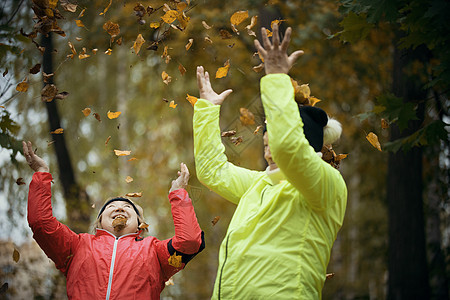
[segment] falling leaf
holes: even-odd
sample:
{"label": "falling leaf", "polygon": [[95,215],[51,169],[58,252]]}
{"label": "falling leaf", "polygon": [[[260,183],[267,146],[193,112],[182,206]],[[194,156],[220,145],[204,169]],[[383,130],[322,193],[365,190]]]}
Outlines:
{"label": "falling leaf", "polygon": [[340,161],[344,159],[349,155],[347,154],[340,154],[336,156],[335,159],[336,161]]}
{"label": "falling leaf", "polygon": [[50,132],[52,134],[62,134],[64,132],[63,128],[59,128],[55,130]]}
{"label": "falling leaf", "polygon": [[84,47],[83,50],[79,55],[79,58],[80,60],[83,59],[90,57],[90,55],[88,54],[86,54],[86,50]]}
{"label": "falling leaf", "polygon": [[105,142],[105,146],[108,144],[111,138],[111,136],[108,136],[108,137]]}
{"label": "falling leaf", "polygon": [[17,263],[20,259],[20,254],[19,252],[15,247],[13,253],[13,258],[14,262],[16,262]]}
{"label": "falling leaf", "polygon": [[41,66],[41,64],[37,63],[39,64],[37,64],[31,68],[29,72],[32,74],[36,74],[40,72]]}
{"label": "falling leaf", "polygon": [[62,100],[66,98],[68,98],[66,97],[70,94],[69,93],[64,91],[64,92],[59,93],[55,95],[54,99],[58,100]]}
{"label": "falling leaf", "polygon": [[211,221],[213,227],[214,226],[215,226],[220,219],[220,216],[215,216],[217,217],[213,217],[215,218]]}
{"label": "falling leaf", "polygon": [[41,100],[44,102],[51,102],[55,97],[58,92],[58,90],[54,84],[46,84],[42,90],[41,91]]}
{"label": "falling leaf", "polygon": [[82,38],[80,37],[76,37],[74,38],[78,41],[82,41]]}
{"label": "falling leaf", "polygon": [[148,231],[148,229],[149,225],[147,223],[143,222],[137,227],[140,229]]}
{"label": "falling leaf", "polygon": [[164,70],[161,75],[163,81],[167,86],[171,81],[171,76],[169,76]]}
{"label": "falling leaf", "polygon": [[221,67],[217,70],[215,78],[222,78],[227,76],[230,65],[229,60],[227,60],[224,65],[224,67]]}
{"label": "falling leaf", "polygon": [[145,49],[150,50],[156,51],[158,48],[158,41],[155,41],[151,43],[152,44]]}
{"label": "falling leaf", "polygon": [[127,176],[125,180],[127,183],[131,183],[134,179],[132,177],[128,176]]}
{"label": "falling leaf", "polygon": [[47,141],[47,146],[49,147],[56,142],[53,140],[51,141]]}
{"label": "falling leaf", "polygon": [[255,136],[263,126],[264,125],[258,125],[254,131],[255,132],[253,132]]}
{"label": "falling leaf", "polygon": [[260,63],[259,65],[253,67],[253,70],[258,73],[262,71],[264,68],[264,63]]}
{"label": "falling leaf", "polygon": [[160,27],[160,23],[158,22],[151,22],[149,26],[151,27],[149,28],[154,28],[155,29]]}
{"label": "falling leaf", "polygon": [[94,113],[93,115],[100,123],[101,121],[101,119],[99,114],[98,113]]}
{"label": "falling leaf", "polygon": [[134,161],[139,160],[137,158],[133,157],[127,160],[128,161]]}
{"label": "falling leaf", "polygon": [[234,136],[236,134],[236,130],[232,130],[230,131],[226,131],[221,133],[222,138],[223,137],[227,137]]}
{"label": "falling leaf", "polygon": [[68,11],[69,12],[76,12],[77,6],[76,4],[73,4],[66,1],[60,1],[60,3],[64,10]]}
{"label": "falling leaf", "polygon": [[120,111],[116,112],[114,112],[108,111],[107,116],[109,119],[113,119],[118,118],[121,113]]}
{"label": "falling leaf", "polygon": [[78,18],[79,19],[84,16],[84,14],[86,10],[87,9],[82,9],[82,10],[79,15]]}
{"label": "falling leaf", "polygon": [[240,35],[240,33],[236,26],[237,25],[231,24],[231,27],[233,31],[234,32],[238,35]]}
{"label": "falling leaf", "polygon": [[179,11],[183,11],[188,5],[188,4],[184,2],[181,2],[177,3],[177,10]]}
{"label": "falling leaf", "polygon": [[389,124],[387,120],[383,118],[381,120],[381,127],[382,129],[386,129],[389,128]]}
{"label": "falling leaf", "polygon": [[273,33],[268,29],[266,29],[267,38],[268,37],[272,37]]}
{"label": "falling leaf", "polygon": [[95,55],[97,53],[98,49],[97,48],[93,48],[95,49],[92,49],[92,53]]}
{"label": "falling leaf", "polygon": [[180,30],[183,31],[187,26],[190,20],[190,17],[187,17],[184,12],[180,14],[179,14],[177,18],[178,22],[179,22],[179,26],[175,26]]}
{"label": "falling leaf", "polygon": [[175,107],[179,104],[175,104],[174,101],[175,100],[172,100],[169,105],[169,107],[173,108],[177,108]]}
{"label": "falling leaf", "polygon": [[184,66],[180,63],[179,62],[178,69],[179,71],[182,76],[186,73],[186,70]]}
{"label": "falling leaf", "polygon": [[326,275],[326,279],[329,279],[334,277],[335,275],[335,273],[327,273]]}
{"label": "falling leaf", "polygon": [[374,147],[380,151],[382,151],[381,146],[378,139],[377,135],[372,132],[370,132],[366,137],[366,138],[371,144]]}
{"label": "falling leaf", "polygon": [[16,184],[20,186],[20,185],[24,185],[27,183],[24,182],[22,177],[20,177],[16,180]]}
{"label": "falling leaf", "polygon": [[124,196],[131,197],[142,197],[142,192],[135,192],[131,193],[128,193]]}
{"label": "falling leaf", "polygon": [[248,30],[252,29],[257,23],[258,16],[253,16],[251,19],[251,23],[245,27]]}
{"label": "falling leaf", "polygon": [[171,277],[165,282],[165,286],[174,285],[173,277]]}
{"label": "falling leaf", "polygon": [[116,43],[118,44],[116,45],[120,45],[118,46],[122,45],[122,38],[121,36],[119,39],[117,39]]}
{"label": "falling leaf", "polygon": [[271,27],[273,30],[273,27],[276,23],[279,27],[281,23],[287,20],[273,20],[271,23]]}
{"label": "falling leaf", "polygon": [[94,202],[91,206],[91,208],[95,209],[96,206]]}
{"label": "falling leaf", "polygon": [[309,105],[311,106],[315,106],[318,102],[322,101],[321,100],[315,97],[311,96],[308,100],[309,100]]}
{"label": "falling leaf", "polygon": [[194,106],[198,99],[197,97],[189,95],[188,93],[186,99],[189,101],[192,106]]}
{"label": "falling leaf", "polygon": [[112,49],[108,48],[104,53],[108,55],[111,55],[112,53]]}
{"label": "falling leaf", "polygon": [[240,108],[240,119],[241,123],[243,126],[254,125],[255,123],[255,118],[253,114],[246,108]]}
{"label": "falling leaf", "polygon": [[116,23],[110,22],[112,21],[107,21],[105,24],[104,22],[103,29],[113,38],[120,34],[120,26]]}
{"label": "falling leaf", "polygon": [[131,154],[131,151],[127,150],[114,150],[115,155],[118,156],[127,156]]}
{"label": "falling leaf", "polygon": [[91,109],[90,108],[86,108],[82,110],[83,113],[85,117],[89,116],[91,112]]}
{"label": "falling leaf", "polygon": [[77,26],[80,27],[85,27],[85,26],[81,20],[75,20]]}
{"label": "falling leaf", "polygon": [[68,44],[71,50],[72,54],[73,54],[71,58],[77,54],[77,52],[73,44],[69,41]]}
{"label": "falling leaf", "polygon": [[214,42],[209,38],[211,37],[205,36],[204,40],[212,44]]}
{"label": "falling leaf", "polygon": [[103,11],[104,12],[102,12],[98,15],[104,15],[109,9],[112,3],[112,0],[110,0],[110,1],[108,5]]}
{"label": "falling leaf", "polygon": [[232,34],[228,31],[224,29],[222,29],[219,31],[219,35],[220,35],[222,39],[230,39],[232,38]]}
{"label": "falling leaf", "polygon": [[8,73],[8,68],[6,68],[2,75],[3,75],[4,78]]}
{"label": "falling leaf", "polygon": [[187,52],[191,47],[193,43],[194,40],[192,38],[191,39],[190,38],[188,42],[185,46]]}
{"label": "falling leaf", "polygon": [[204,21],[202,21],[202,25],[203,25],[206,30],[207,28],[207,30],[211,28],[211,26],[210,26]]}
{"label": "falling leaf", "polygon": [[54,75],[54,73],[46,74],[48,73],[43,72],[43,75],[44,83],[50,83],[50,82],[52,79]]}
{"label": "falling leaf", "polygon": [[236,25],[236,26],[240,24],[242,22],[248,18],[248,11],[237,11],[231,16],[230,20],[231,24]]}
{"label": "falling leaf", "polygon": [[243,142],[243,140],[242,136],[237,136],[239,137],[232,137],[231,136],[230,141],[237,146],[241,143]]}
{"label": "falling leaf", "polygon": [[145,42],[144,37],[143,39],[142,34],[139,34],[136,39],[132,48],[134,48],[135,53],[138,54],[141,48],[141,47]]}
{"label": "falling leaf", "polygon": [[29,86],[28,82],[28,78],[26,77],[25,79],[16,86],[16,90],[19,92],[27,92]]}
{"label": "falling leaf", "polygon": [[170,265],[176,268],[181,268],[182,266],[182,257],[183,256],[175,254],[177,253],[175,250],[174,254],[169,257],[168,261],[169,265]]}
{"label": "falling leaf", "polygon": [[170,10],[166,12],[164,16],[161,17],[161,18],[165,23],[170,24],[176,20],[179,15],[179,12],[175,10]]}

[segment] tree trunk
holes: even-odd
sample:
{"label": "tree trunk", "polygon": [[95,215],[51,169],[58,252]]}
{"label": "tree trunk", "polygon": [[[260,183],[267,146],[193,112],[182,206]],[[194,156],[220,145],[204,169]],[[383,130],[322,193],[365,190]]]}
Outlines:
{"label": "tree trunk", "polygon": [[[388,290],[388,299],[428,299],[429,293],[428,275],[426,258],[425,227],[423,207],[422,164],[422,150],[419,146],[406,151],[401,150],[396,153],[390,153],[388,162],[387,195],[389,218],[389,243],[388,266],[389,273]],[[421,49],[401,51],[395,47],[393,69],[393,91],[396,96],[403,98],[405,102],[412,102],[418,104],[417,114],[418,120],[410,121],[408,128],[402,131],[395,125],[391,126],[391,141],[408,136],[420,128],[424,118],[424,104],[417,102],[426,98],[426,92],[413,76],[407,73],[407,66],[422,55]]]}
{"label": "tree trunk", "polygon": [[[88,230],[90,221],[89,200],[85,191],[81,190],[76,181],[69,153],[66,144],[64,134],[53,134],[52,137],[53,138],[59,172],[59,179],[62,185],[65,199],[67,215],[67,225],[76,232],[85,232]],[[47,74],[53,73],[53,45],[51,32],[46,36],[42,36],[41,46],[45,47],[45,51],[43,55],[43,71]],[[50,130],[53,131],[61,127],[60,122],[60,118],[57,105],[55,100],[46,103]],[[53,85],[53,76],[48,83]]]}

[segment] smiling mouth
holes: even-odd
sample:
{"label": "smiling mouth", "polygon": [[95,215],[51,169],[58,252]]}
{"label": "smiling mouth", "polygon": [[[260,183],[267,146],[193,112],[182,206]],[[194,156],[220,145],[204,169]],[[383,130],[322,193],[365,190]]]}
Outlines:
{"label": "smiling mouth", "polygon": [[117,215],[113,217],[114,220],[119,218],[123,218],[127,219],[127,217],[123,215]]}

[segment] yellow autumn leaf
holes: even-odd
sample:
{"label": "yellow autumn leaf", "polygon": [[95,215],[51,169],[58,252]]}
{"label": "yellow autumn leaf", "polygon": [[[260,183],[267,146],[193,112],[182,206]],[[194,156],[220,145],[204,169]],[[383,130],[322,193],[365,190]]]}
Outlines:
{"label": "yellow autumn leaf", "polygon": [[191,39],[190,38],[188,42],[185,46],[187,52],[191,47],[193,43],[194,40],[192,38]]}
{"label": "yellow autumn leaf", "polygon": [[197,97],[189,95],[188,93],[186,99],[189,101],[192,106],[194,106],[198,99]]}
{"label": "yellow autumn leaf", "polygon": [[150,28],[154,28],[155,29],[160,27],[160,23],[158,22],[152,22],[149,24]]}
{"label": "yellow autumn leaf", "polygon": [[255,124],[255,118],[253,114],[246,108],[240,108],[240,120],[243,126],[251,125]]}
{"label": "yellow autumn leaf", "polygon": [[73,44],[69,41],[68,44],[73,55],[76,55],[77,53],[77,52]]}
{"label": "yellow autumn leaf", "polygon": [[98,15],[104,15],[109,9],[112,3],[112,0],[110,0],[110,1],[108,5],[103,11],[104,12],[102,12]]}
{"label": "yellow autumn leaf", "polygon": [[176,108],[177,104],[174,103],[174,100],[173,100],[169,103],[169,107],[174,108]]}
{"label": "yellow autumn leaf", "polygon": [[85,53],[83,53],[85,54],[81,53],[80,52],[79,57],[80,60],[90,57],[90,55]]}
{"label": "yellow autumn leaf", "polygon": [[62,134],[64,132],[63,128],[59,128],[55,130],[49,133],[53,134]]}
{"label": "yellow autumn leaf", "polygon": [[80,27],[85,27],[82,21],[80,20],[75,20],[77,26]]}
{"label": "yellow autumn leaf", "polygon": [[181,255],[177,255],[175,250],[174,254],[169,257],[168,261],[169,265],[170,265],[176,268],[181,268],[182,266],[182,257]]}
{"label": "yellow autumn leaf", "polygon": [[142,197],[142,192],[135,192],[131,193],[128,193],[124,196],[131,197]]}
{"label": "yellow autumn leaf", "polygon": [[273,27],[276,23],[278,26],[283,22],[287,20],[275,20],[271,22],[271,27],[273,30]]}
{"label": "yellow autumn leaf", "polygon": [[175,21],[178,17],[179,16],[179,12],[175,10],[168,10],[165,14],[165,15],[161,17],[161,18],[165,23],[170,24]]}
{"label": "yellow autumn leaf", "polygon": [[380,142],[379,141],[377,135],[372,132],[370,132],[366,137],[366,138],[370,143],[371,145],[380,151],[382,151]]}
{"label": "yellow autumn leaf", "polygon": [[131,183],[134,179],[130,176],[127,176],[125,179],[125,180],[127,183]]}
{"label": "yellow autumn leaf", "polygon": [[14,248],[13,255],[13,260],[17,263],[20,259],[20,254],[18,250]]}
{"label": "yellow autumn leaf", "polygon": [[217,70],[215,78],[222,78],[227,76],[230,65],[229,60],[227,60],[224,65],[225,66],[221,67]]}
{"label": "yellow autumn leaf", "polygon": [[109,119],[113,119],[118,118],[121,113],[120,111],[116,112],[107,111],[109,112],[107,112],[107,116]]}
{"label": "yellow autumn leaf", "polygon": [[103,28],[111,37],[112,38],[116,37],[120,32],[120,28],[119,24],[109,21],[108,21],[104,23]]}
{"label": "yellow autumn leaf", "polygon": [[25,79],[16,86],[16,90],[19,92],[27,92],[29,86],[28,82],[28,78],[26,77]]}
{"label": "yellow autumn leaf", "polygon": [[257,23],[258,16],[257,18],[257,16],[253,16],[251,19],[251,23],[245,27],[248,31],[249,30],[254,27]]}
{"label": "yellow autumn leaf", "polygon": [[125,150],[114,150],[115,155],[118,156],[127,156],[131,154],[131,151]]}
{"label": "yellow autumn leaf", "polygon": [[107,49],[104,53],[108,55],[111,55],[112,53],[112,49],[108,48],[110,49]]}
{"label": "yellow autumn leaf", "polygon": [[235,25],[239,25],[242,22],[248,18],[248,11],[237,11],[231,16],[230,20],[231,24]]}
{"label": "yellow autumn leaf", "polygon": [[142,34],[139,34],[136,39],[132,48],[134,48],[135,53],[138,54],[141,48],[141,47],[145,42],[144,37],[143,39]]}
{"label": "yellow autumn leaf", "polygon": [[48,3],[48,7],[53,9],[57,7],[56,6],[58,2],[58,0],[49,0]]}
{"label": "yellow autumn leaf", "polygon": [[167,86],[171,81],[171,76],[169,76],[164,70],[161,75],[163,81]]}
{"label": "yellow autumn leaf", "polygon": [[272,37],[273,33],[268,29],[266,29],[267,37]]}
{"label": "yellow autumn leaf", "polygon": [[188,5],[188,4],[184,2],[181,2],[177,3],[177,10],[179,11],[183,11]]}
{"label": "yellow autumn leaf", "polygon": [[180,63],[179,62],[178,69],[179,71],[182,76],[186,73],[186,70],[184,66]]}
{"label": "yellow autumn leaf", "polygon": [[310,106],[315,106],[318,102],[322,101],[321,100],[315,97],[311,96],[309,99],[309,102]]}
{"label": "yellow autumn leaf", "polygon": [[89,116],[91,112],[91,109],[90,108],[86,108],[82,110],[83,113],[85,117]]}

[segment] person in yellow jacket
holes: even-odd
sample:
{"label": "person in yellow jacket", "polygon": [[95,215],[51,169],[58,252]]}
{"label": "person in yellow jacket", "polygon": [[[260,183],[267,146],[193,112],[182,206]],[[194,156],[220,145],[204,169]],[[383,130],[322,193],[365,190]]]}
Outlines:
{"label": "person in yellow jacket", "polygon": [[212,89],[208,73],[201,67],[196,68],[200,99],[195,103],[193,121],[195,162],[198,179],[210,189],[237,205],[225,237],[220,247],[218,269],[212,299],[320,299],[333,243],[343,222],[347,199],[347,188],[340,172],[320,158],[320,153],[323,143],[332,143],[341,135],[341,128],[339,123],[330,119],[323,110],[313,107],[299,107],[294,99],[294,90],[288,72],[303,51],[295,51],[289,57],[286,52],[290,41],[291,27],[286,30],[284,38],[280,44],[278,26],[274,25],[272,43],[267,36],[266,29],[262,28],[263,46],[256,40],[255,45],[264,59],[266,75],[261,80],[261,95],[267,122],[267,131],[264,135],[265,152],[264,156],[270,166],[264,171],[255,171],[236,166],[229,162],[224,152],[225,148],[221,142],[221,131],[219,125],[220,106],[231,90],[218,94]]}

